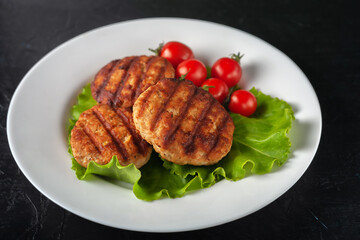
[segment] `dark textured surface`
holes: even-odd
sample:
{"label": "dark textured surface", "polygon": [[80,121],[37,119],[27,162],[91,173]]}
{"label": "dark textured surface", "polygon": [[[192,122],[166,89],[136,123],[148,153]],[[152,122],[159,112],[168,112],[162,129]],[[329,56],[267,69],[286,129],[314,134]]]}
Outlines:
{"label": "dark textured surface", "polygon": [[[360,239],[360,156],[359,123],[360,119],[358,95],[360,88],[360,30],[358,8],[355,1],[214,1],[210,2],[204,1],[90,1],[0,0],[0,200],[0,239],[103,239],[114,237],[121,239],[223,239]],[[213,228],[190,232],[171,234],[149,234],[116,229],[100,225],[81,218],[61,208],[49,200],[31,185],[18,168],[9,150],[6,134],[6,116],[11,97],[21,79],[37,61],[56,46],[81,33],[100,26],[130,19],[160,16],[182,17],[201,19],[225,24],[251,33],[263,39],[281,50],[296,62],[309,78],[319,98],[323,116],[323,133],[319,149],[312,164],[300,180],[286,193],[274,202],[259,211],[239,220]]]}

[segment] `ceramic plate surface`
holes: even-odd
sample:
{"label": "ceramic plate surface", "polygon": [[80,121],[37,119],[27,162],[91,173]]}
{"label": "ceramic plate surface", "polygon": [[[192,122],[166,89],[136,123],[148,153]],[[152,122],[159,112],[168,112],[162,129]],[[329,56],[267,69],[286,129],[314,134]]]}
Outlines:
{"label": "ceramic plate surface", "polygon": [[[129,21],[110,25],[82,34],[56,48],[39,61],[25,76],[14,93],[9,109],[7,121],[8,138],[12,153],[20,169],[33,185],[43,194],[62,207],[84,218],[106,225],[123,229],[156,232],[172,232],[199,229],[217,225],[241,218],[269,204],[294,185],[308,167],[314,157],[320,140],[322,121],[318,99],[308,79],[292,60],[272,46],[260,39],[240,30],[213,23],[196,20],[171,18],[155,18]],[[238,51],[246,54],[241,61],[244,71],[240,86],[248,90],[254,86],[267,94],[284,100],[291,104],[294,110],[296,119],[290,132],[292,144],[290,158],[283,166],[268,174],[257,176],[253,175],[236,182],[222,181],[207,189],[201,190],[177,199],[163,199],[151,202],[139,201],[134,195],[131,189],[113,184],[99,178],[91,181],[79,181],[71,167],[71,161],[67,149],[67,123],[71,106],[75,103],[76,97],[85,84],[91,81],[98,70],[111,60],[131,55],[153,54],[147,48],[154,48],[161,42],[175,40],[185,43],[193,49],[195,56],[209,66],[219,58]]]}

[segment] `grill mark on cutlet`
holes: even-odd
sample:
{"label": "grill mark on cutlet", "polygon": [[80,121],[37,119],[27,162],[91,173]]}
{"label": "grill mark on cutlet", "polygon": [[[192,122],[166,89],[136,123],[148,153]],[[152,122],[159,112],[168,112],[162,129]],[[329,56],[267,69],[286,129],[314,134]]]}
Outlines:
{"label": "grill mark on cutlet", "polygon": [[121,78],[118,84],[117,85],[116,90],[109,94],[108,99],[109,97],[108,102],[110,105],[114,105],[114,102],[115,96],[117,92],[119,87],[123,82],[131,65],[135,58],[136,57],[130,57],[130,59],[128,58],[124,58],[116,67],[117,70],[122,70],[126,71],[126,73],[121,75]]}
{"label": "grill mark on cutlet", "polygon": [[179,128],[182,121],[186,114],[188,110],[191,105],[192,100],[197,94],[199,89],[198,87],[194,87],[190,89],[193,91],[189,98],[186,102],[186,106],[182,109],[182,111],[176,120],[173,128],[169,129],[169,131],[164,134],[164,147],[168,146],[172,141],[174,138],[175,134]]}
{"label": "grill mark on cutlet", "polygon": [[119,109],[119,108],[115,110],[115,112],[122,121],[124,125],[127,129],[130,134],[131,134],[133,141],[134,144],[139,152],[143,155],[145,154],[147,146],[147,143],[137,134],[135,130],[130,124],[130,122],[127,116]]}
{"label": "grill mark on cutlet", "polygon": [[146,67],[146,71],[150,68],[151,64],[158,58],[154,56],[149,57],[151,58],[149,62],[148,62]]}
{"label": "grill mark on cutlet", "polygon": [[155,84],[165,76],[166,64],[167,66],[166,61],[168,61],[164,58],[160,59],[162,58],[159,59],[163,61],[163,62],[162,66],[157,77],[154,82],[154,84]]}
{"label": "grill mark on cutlet", "polygon": [[144,92],[142,96],[143,98],[142,106],[138,112],[138,118],[142,117],[143,114],[145,109],[144,105],[146,104],[148,100],[150,95],[154,92],[155,88],[151,88],[153,89],[148,89],[148,90]]}
{"label": "grill mark on cutlet", "polygon": [[111,99],[114,106],[115,106],[119,103],[120,99],[119,97],[124,86],[128,79],[130,74],[129,74],[136,64],[138,62],[139,58],[140,57],[134,57],[130,63],[126,73],[125,75],[126,76],[122,78],[120,84],[118,86],[117,91],[116,89],[115,93]]}
{"label": "grill mark on cutlet", "polygon": [[113,130],[108,122],[105,121],[105,119],[97,109],[95,109],[94,108],[93,113],[99,121],[104,127],[106,131],[111,138],[121,156],[125,161],[128,160],[129,157],[127,152],[122,142],[113,134],[112,130]]}
{"label": "grill mark on cutlet", "polygon": [[150,66],[158,61],[163,61],[163,63],[161,66],[160,70],[159,70],[157,75],[150,84],[148,82],[146,87],[146,85],[145,84],[145,89],[143,89],[144,87],[144,81],[141,82],[141,86],[137,91],[135,99],[137,99],[142,92],[143,92],[149,87],[156,84],[158,82],[165,77],[165,73],[167,66],[166,59],[164,58],[154,57],[151,62],[147,65],[146,73],[145,74],[145,79],[147,75],[150,67]]}
{"label": "grill mark on cutlet", "polygon": [[98,152],[100,154],[102,153],[103,149],[102,145],[97,143],[99,142],[97,141],[96,141],[92,134],[91,135],[91,131],[88,128],[84,123],[80,122],[79,124],[80,130],[84,132],[86,136],[90,139],[91,143],[95,146],[95,148]]}
{"label": "grill mark on cutlet", "polygon": [[208,101],[206,106],[201,113],[199,118],[195,125],[194,129],[193,130],[190,134],[190,141],[189,141],[183,145],[183,147],[185,151],[186,154],[188,154],[194,151],[195,150],[194,141],[196,135],[198,130],[202,124],[205,119],[206,116],[213,105],[214,101],[216,101],[214,97],[210,98],[210,101]]}
{"label": "grill mark on cutlet", "polygon": [[152,57],[149,57],[146,63],[146,66],[145,71],[143,71],[141,78],[141,80],[137,86],[135,91],[133,91],[132,98],[132,102],[133,104],[134,100],[138,98],[142,91],[142,88],[144,83],[144,79],[145,79],[149,68],[154,61],[154,60],[158,59],[154,56],[150,56]]}
{"label": "grill mark on cutlet", "polygon": [[134,83],[134,87],[131,93],[130,99],[131,105],[133,105],[136,99],[135,97],[137,92],[139,88],[141,89],[142,84],[146,76],[146,74],[148,67],[148,62],[155,57],[153,56],[146,58],[143,64],[145,64],[145,67],[141,69],[141,73],[142,72],[140,77],[136,79],[136,82]]}
{"label": "grill mark on cutlet", "polygon": [[113,72],[116,71],[116,66],[120,63],[121,59],[117,60],[114,60],[110,63],[112,63],[112,66],[108,69],[103,69],[96,75],[95,79],[100,75],[104,73],[104,75],[106,75],[105,79],[103,80],[101,84],[96,90],[96,101],[99,98],[101,93],[109,81],[110,78]]}
{"label": "grill mark on cutlet", "polygon": [[222,131],[226,125],[228,121],[230,116],[228,115],[230,114],[225,113],[224,116],[216,130],[216,136],[214,140],[211,144],[209,151],[207,151],[206,156],[208,156],[211,151],[215,148],[218,143],[220,135]]}
{"label": "grill mark on cutlet", "polygon": [[159,110],[158,110],[154,119],[155,120],[151,122],[150,127],[150,131],[153,131],[155,126],[157,126],[159,119],[162,114],[166,109],[171,99],[178,88],[180,84],[180,81],[176,81],[176,85],[175,85],[165,101],[165,104],[162,104],[162,105]]}

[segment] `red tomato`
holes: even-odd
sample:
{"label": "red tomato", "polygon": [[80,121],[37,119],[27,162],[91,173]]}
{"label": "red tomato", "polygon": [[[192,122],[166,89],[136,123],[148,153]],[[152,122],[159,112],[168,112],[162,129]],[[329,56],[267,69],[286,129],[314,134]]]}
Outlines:
{"label": "red tomato", "polygon": [[207,86],[214,86],[208,90],[214,97],[216,99],[221,103],[223,103],[223,102],[229,93],[229,89],[225,82],[219,79],[215,78],[208,78],[202,85],[202,87]]}
{"label": "red tomato", "polygon": [[247,117],[253,114],[255,111],[257,107],[257,101],[255,97],[251,92],[244,90],[237,90],[231,95],[230,100],[228,107],[231,112],[240,114]]}
{"label": "red tomato", "polygon": [[170,41],[172,42],[167,42],[162,48],[160,54],[160,56],[165,58],[176,68],[182,61],[194,58],[194,55],[192,51],[189,47],[182,43],[174,41]]}
{"label": "red tomato", "polygon": [[177,66],[176,71],[176,77],[178,78],[182,76],[182,75],[186,75],[185,79],[192,81],[195,85],[199,87],[206,79],[207,75],[207,71],[205,66],[201,61],[194,59],[190,59],[182,62]]}
{"label": "red tomato", "polygon": [[217,60],[213,65],[211,69],[211,76],[215,78],[218,78],[224,81],[228,86],[230,88],[234,86],[240,81],[242,74],[242,70],[240,65],[239,62],[231,58],[224,57]]}

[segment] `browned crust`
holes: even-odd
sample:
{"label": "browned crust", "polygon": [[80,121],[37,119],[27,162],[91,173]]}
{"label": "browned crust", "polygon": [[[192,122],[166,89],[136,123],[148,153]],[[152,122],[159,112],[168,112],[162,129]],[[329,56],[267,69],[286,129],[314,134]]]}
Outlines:
{"label": "browned crust", "polygon": [[90,161],[94,161],[99,164],[103,165],[108,163],[115,154],[118,157],[119,163],[124,166],[133,163],[138,169],[142,166],[149,160],[152,149],[150,145],[143,140],[135,128],[131,110],[120,108],[114,108],[105,104],[99,104],[83,112],[79,118],[71,132],[71,137],[70,142],[75,159],[82,167],[87,167]]}
{"label": "browned crust", "polygon": [[228,113],[221,104],[212,97],[208,92],[196,87],[192,82],[186,80],[182,81],[171,79],[163,79],[140,95],[133,107],[134,113],[134,122],[136,127],[144,139],[153,145],[154,149],[164,158],[177,164],[206,165],[214,164],[221,160],[230,150],[232,143],[234,129],[234,125],[232,120]]}
{"label": "browned crust", "polygon": [[176,75],[174,69],[170,63],[164,58],[156,56],[146,56],[131,56],[118,60],[114,60],[103,67],[96,75],[94,80],[91,85],[92,94],[95,100],[100,103],[125,108],[132,107],[138,96],[150,86],[155,85],[161,78],[172,78]]}

